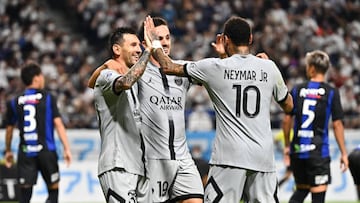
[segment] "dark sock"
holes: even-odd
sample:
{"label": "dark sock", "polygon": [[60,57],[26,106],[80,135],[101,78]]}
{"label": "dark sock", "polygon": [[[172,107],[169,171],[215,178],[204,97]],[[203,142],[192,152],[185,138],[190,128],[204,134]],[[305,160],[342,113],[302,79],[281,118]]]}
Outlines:
{"label": "dark sock", "polygon": [[21,187],[20,190],[21,192],[19,200],[19,203],[29,203],[32,195],[32,187],[25,187],[27,188]]}
{"label": "dark sock", "polygon": [[360,186],[358,186],[357,189],[358,201],[360,201]]}
{"label": "dark sock", "polygon": [[290,203],[302,203],[308,194],[309,192],[309,190],[302,190],[297,189],[293,194],[290,199],[289,202]]}
{"label": "dark sock", "polygon": [[49,193],[48,197],[46,201],[46,203],[58,203],[58,189],[49,189],[48,192]]}
{"label": "dark sock", "polygon": [[321,192],[319,193],[312,193],[312,203],[324,203],[325,201],[325,196],[326,192]]}

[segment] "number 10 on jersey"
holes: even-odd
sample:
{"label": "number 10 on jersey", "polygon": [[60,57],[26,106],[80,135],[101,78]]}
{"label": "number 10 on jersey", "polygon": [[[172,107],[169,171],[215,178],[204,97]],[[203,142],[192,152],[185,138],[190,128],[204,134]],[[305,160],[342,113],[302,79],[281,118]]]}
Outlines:
{"label": "number 10 on jersey", "polygon": [[[251,85],[243,87],[242,85],[238,85],[234,84],[232,88],[236,90],[236,117],[240,117],[242,113],[247,117],[252,118],[256,117],[259,113],[260,107],[260,92],[257,86]],[[252,94],[254,98],[250,100],[250,94]],[[255,103],[250,102],[255,100]],[[255,105],[255,108],[252,107]],[[249,108],[250,107],[251,107],[253,108]]]}

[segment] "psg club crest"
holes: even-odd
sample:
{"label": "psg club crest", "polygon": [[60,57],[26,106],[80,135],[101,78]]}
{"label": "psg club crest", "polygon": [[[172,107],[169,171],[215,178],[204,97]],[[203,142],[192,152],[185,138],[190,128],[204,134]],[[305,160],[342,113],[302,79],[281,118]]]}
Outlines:
{"label": "psg club crest", "polygon": [[183,81],[181,77],[175,77],[174,81],[176,85],[181,86],[183,83]]}

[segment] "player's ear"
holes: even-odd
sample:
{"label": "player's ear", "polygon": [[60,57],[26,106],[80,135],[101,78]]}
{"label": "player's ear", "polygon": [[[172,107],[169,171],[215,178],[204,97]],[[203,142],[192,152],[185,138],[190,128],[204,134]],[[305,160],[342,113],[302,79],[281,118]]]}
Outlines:
{"label": "player's ear", "polygon": [[113,44],[112,47],[113,52],[116,56],[120,56],[122,48],[119,44]]}
{"label": "player's ear", "polygon": [[249,38],[249,44],[250,46],[253,42],[253,35],[251,34]]}

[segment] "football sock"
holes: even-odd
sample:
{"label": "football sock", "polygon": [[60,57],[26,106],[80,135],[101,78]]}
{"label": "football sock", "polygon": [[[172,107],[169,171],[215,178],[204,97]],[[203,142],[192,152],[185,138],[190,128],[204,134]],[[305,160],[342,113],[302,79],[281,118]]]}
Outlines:
{"label": "football sock", "polygon": [[19,199],[19,203],[29,203],[32,195],[32,187],[21,187],[20,189],[21,193]]}
{"label": "football sock", "polygon": [[289,202],[290,203],[302,203],[308,194],[309,192],[309,190],[300,190],[302,189],[298,190],[298,188],[293,194],[290,199]]}
{"label": "football sock", "polygon": [[48,198],[46,202],[47,203],[58,203],[58,189],[50,189],[48,190],[49,194]]}
{"label": "football sock", "polygon": [[324,203],[325,201],[325,196],[326,192],[321,192],[319,193],[312,193],[312,203]]}

